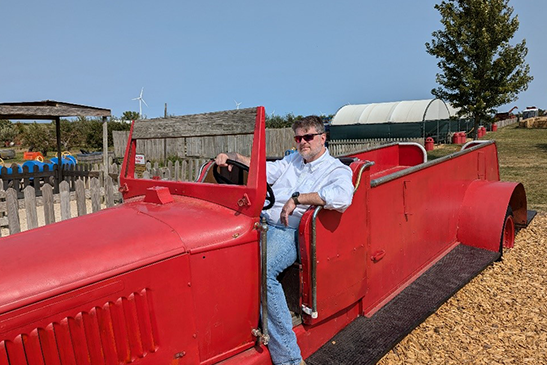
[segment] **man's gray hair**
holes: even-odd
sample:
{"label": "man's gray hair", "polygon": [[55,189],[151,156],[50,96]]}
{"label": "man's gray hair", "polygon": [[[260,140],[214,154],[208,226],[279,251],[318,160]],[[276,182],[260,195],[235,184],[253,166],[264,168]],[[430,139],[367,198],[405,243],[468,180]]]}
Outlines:
{"label": "man's gray hair", "polygon": [[292,128],[295,133],[297,128],[301,128],[307,131],[308,130],[312,127],[314,127],[317,133],[325,133],[325,130],[323,121],[319,116],[313,115],[311,115],[295,121],[292,125]]}

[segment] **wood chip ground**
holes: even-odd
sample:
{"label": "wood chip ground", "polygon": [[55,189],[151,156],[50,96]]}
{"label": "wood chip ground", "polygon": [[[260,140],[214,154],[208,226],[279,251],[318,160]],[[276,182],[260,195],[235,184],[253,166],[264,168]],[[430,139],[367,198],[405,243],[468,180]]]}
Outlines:
{"label": "wood chip ground", "polygon": [[486,269],[448,301],[379,361],[380,365],[398,364],[547,364],[547,255],[547,213],[540,213],[534,219],[529,227],[518,232],[514,248],[505,250],[503,260],[495,263]]}

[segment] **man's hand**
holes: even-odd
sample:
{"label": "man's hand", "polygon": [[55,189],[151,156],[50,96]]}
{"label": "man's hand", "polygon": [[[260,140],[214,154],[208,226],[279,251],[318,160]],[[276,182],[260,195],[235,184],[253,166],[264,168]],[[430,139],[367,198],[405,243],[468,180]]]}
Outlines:
{"label": "man's hand", "polygon": [[[298,200],[301,205],[306,205],[323,206],[327,203],[323,200],[316,191],[311,193],[302,193],[298,196]],[[291,197],[284,205],[281,211],[280,218],[281,222],[286,226],[288,226],[288,218],[293,212],[297,207],[293,199]]]}
{"label": "man's hand", "polygon": [[219,166],[224,167],[228,167],[228,170],[231,171],[232,167],[232,166],[227,164],[226,161],[229,159],[233,159],[226,153],[220,153],[216,156],[215,161],[215,163]]}
{"label": "man's hand", "polygon": [[288,221],[289,217],[295,209],[296,208],[296,204],[294,202],[292,198],[285,203],[281,211],[280,218],[281,222],[286,226],[288,226]]}
{"label": "man's hand", "polygon": [[223,167],[227,167],[230,172],[232,169],[232,165],[228,164],[226,161],[229,159],[243,163],[245,165],[250,166],[250,161],[251,163],[250,157],[240,155],[240,154],[234,152],[231,152],[227,153],[220,153],[216,156],[215,161],[215,163],[219,166]]}

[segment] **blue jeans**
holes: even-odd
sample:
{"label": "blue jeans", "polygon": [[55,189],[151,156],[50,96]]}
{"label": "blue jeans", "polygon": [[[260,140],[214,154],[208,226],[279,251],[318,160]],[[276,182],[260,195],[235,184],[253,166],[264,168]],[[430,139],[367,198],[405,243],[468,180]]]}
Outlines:
{"label": "blue jeans", "polygon": [[297,258],[296,237],[296,230],[292,228],[273,226],[269,225],[267,235],[267,289],[268,327],[270,338],[269,345],[268,345],[272,360],[275,365],[298,365],[302,360],[301,353],[297,343],[296,336],[292,328],[292,320],[281,283],[277,280],[277,276],[288,267],[295,262]]}

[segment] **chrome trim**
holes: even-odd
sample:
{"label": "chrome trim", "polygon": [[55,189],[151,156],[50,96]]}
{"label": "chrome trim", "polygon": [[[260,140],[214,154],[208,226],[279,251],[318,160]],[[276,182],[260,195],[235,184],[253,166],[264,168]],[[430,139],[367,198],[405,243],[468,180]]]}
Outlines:
{"label": "chrome trim", "polygon": [[261,257],[261,287],[262,321],[262,331],[258,330],[257,329],[255,334],[265,346],[268,344],[270,338],[268,332],[268,311],[267,306],[268,302],[267,287],[267,236],[268,226],[264,217],[263,217],[257,228],[261,231],[260,251]]}
{"label": "chrome trim", "polygon": [[463,150],[467,149],[470,146],[474,144],[479,145],[485,143],[491,142],[491,140],[475,140],[467,142],[462,146],[460,151]]}
{"label": "chrome trim", "polygon": [[376,163],[373,161],[366,161],[366,162],[360,169],[358,173],[358,177],[354,188],[354,193],[356,192],[359,186],[361,181],[361,177],[364,170],[368,167],[370,167],[374,165]]}
{"label": "chrome trim", "polygon": [[312,303],[311,313],[307,313],[306,309],[303,305],[303,310],[313,318],[318,318],[317,303],[317,290],[316,267],[317,263],[316,246],[316,221],[318,213],[324,208],[321,206],[317,206],[314,211],[312,219],[312,230],[311,253],[310,267],[311,273],[311,281],[312,291],[311,295]]}

